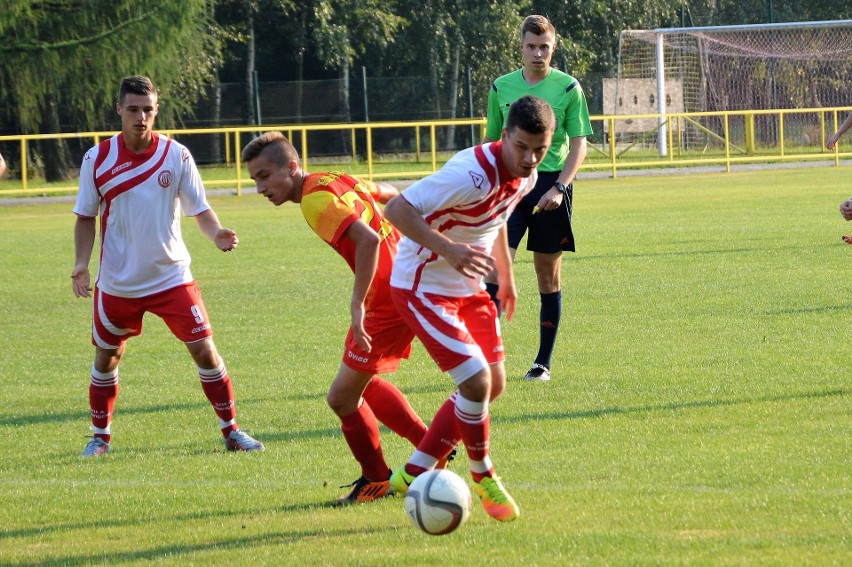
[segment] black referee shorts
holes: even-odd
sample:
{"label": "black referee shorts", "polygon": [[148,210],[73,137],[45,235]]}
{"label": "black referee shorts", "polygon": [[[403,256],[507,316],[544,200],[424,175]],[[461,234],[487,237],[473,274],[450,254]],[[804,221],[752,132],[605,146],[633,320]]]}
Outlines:
{"label": "black referee shorts", "polygon": [[553,211],[540,211],[533,216],[532,212],[542,195],[552,188],[560,172],[539,172],[537,183],[531,192],[522,199],[510,217],[507,224],[509,246],[516,250],[528,229],[529,233],[527,243],[527,251],[551,254],[561,251],[575,252],[575,245],[571,222],[573,194],[573,184],[567,185],[567,199],[563,197],[563,204]]}

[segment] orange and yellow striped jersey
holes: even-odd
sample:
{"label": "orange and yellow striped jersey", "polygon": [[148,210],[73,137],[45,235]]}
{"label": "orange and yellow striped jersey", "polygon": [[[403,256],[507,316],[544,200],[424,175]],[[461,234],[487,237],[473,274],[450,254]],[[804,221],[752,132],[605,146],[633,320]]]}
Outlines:
{"label": "orange and yellow striped jersey", "polygon": [[352,223],[361,220],[374,230],[381,237],[381,246],[377,270],[365,303],[367,310],[371,309],[374,297],[384,303],[389,303],[389,280],[400,234],[385,218],[377,202],[380,190],[373,182],[361,180],[341,172],[311,173],[304,179],[302,191],[301,208],[304,218],[315,233],[342,256],[353,271],[355,264],[355,244],[343,236]]}

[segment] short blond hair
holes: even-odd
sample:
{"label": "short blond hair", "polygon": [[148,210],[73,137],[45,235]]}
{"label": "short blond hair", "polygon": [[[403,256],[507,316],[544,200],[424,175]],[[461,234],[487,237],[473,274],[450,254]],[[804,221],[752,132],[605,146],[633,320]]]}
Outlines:
{"label": "short blond hair", "polygon": [[263,134],[250,141],[243,149],[240,157],[245,164],[259,156],[261,153],[265,153],[270,162],[274,163],[280,167],[283,167],[291,161],[299,161],[298,153],[290,141],[281,132],[275,131],[271,131]]}

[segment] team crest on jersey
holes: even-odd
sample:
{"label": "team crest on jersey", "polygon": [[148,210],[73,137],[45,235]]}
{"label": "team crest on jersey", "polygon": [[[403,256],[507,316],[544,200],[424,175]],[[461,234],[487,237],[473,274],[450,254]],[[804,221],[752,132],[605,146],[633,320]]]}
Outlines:
{"label": "team crest on jersey", "polygon": [[469,171],[469,174],[475,187],[478,189],[482,189],[482,185],[485,179],[482,175],[473,171]]}
{"label": "team crest on jersey", "polygon": [[328,174],[321,177],[319,179],[317,182],[318,185],[323,186],[327,186],[331,184],[335,180],[343,176],[343,173],[339,172],[329,172]]}
{"label": "team crest on jersey", "polygon": [[169,170],[163,170],[158,176],[158,182],[160,186],[164,188],[168,188],[171,184],[173,179],[173,173]]}

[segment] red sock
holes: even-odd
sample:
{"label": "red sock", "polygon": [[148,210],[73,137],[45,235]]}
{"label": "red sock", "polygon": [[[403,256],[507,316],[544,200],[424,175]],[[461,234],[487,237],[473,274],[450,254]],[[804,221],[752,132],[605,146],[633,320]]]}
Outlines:
{"label": "red sock", "polygon": [[380,440],[380,435],[378,423],[373,412],[368,404],[364,402],[356,412],[341,418],[341,429],[345,439],[352,453],[361,466],[363,476],[374,481],[383,481],[389,478],[389,468],[384,458]]}
{"label": "red sock", "polygon": [[236,415],[233,388],[223,360],[216,369],[198,369],[202,388],[220,420],[227,424],[221,431],[226,438],[232,430],[239,429],[234,421]]}
{"label": "red sock", "polygon": [[[472,463],[491,464],[488,457],[489,449],[490,427],[490,416],[488,410],[488,402],[473,402],[458,395],[456,400],[455,411],[458,427],[465,445],[469,459]],[[489,466],[487,472],[471,470],[473,478],[477,482],[481,481],[483,477],[493,475],[493,470]]]}
{"label": "red sock", "polygon": [[455,413],[455,401],[456,393],[443,403],[435,415],[425,435],[417,448],[421,452],[425,453],[441,461],[448,456],[461,440],[461,435],[459,430]]}
{"label": "red sock", "polygon": [[[118,369],[108,373],[99,373],[93,367],[89,391],[91,420],[94,427],[104,430],[109,428],[111,421],[115,403],[119,392],[118,375]],[[94,436],[100,438],[109,443],[111,439],[110,433],[95,433]]]}
{"label": "red sock", "polygon": [[375,375],[368,384],[362,396],[369,405],[378,420],[396,434],[410,441],[415,447],[419,444],[427,430],[426,426],[411,406],[403,393],[395,385]]}

